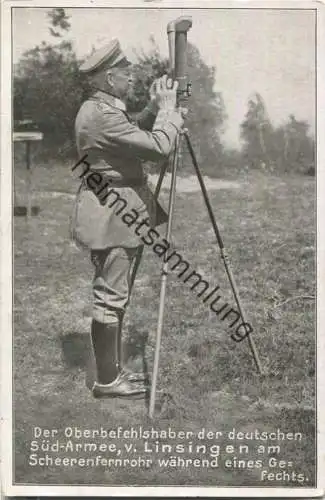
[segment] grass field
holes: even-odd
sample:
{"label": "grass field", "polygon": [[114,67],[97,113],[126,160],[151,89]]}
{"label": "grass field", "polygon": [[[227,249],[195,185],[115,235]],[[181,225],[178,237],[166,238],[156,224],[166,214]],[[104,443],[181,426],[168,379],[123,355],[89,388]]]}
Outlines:
{"label": "grass field", "polygon": [[[15,260],[14,361],[15,453],[14,477],[17,483],[58,484],[256,486],[313,486],[315,479],[315,223],[314,216],[315,184],[312,178],[291,176],[281,177],[252,173],[237,179],[238,187],[210,190],[210,199],[230,256],[244,307],[251,324],[264,368],[269,374],[260,378],[256,373],[246,340],[239,344],[232,341],[226,328],[175,274],[169,277],[159,379],[159,387],[169,392],[169,397],[158,398],[155,422],[148,421],[146,405],[143,401],[95,400],[85,386],[85,366],[89,342],[92,267],[87,254],[79,251],[69,240],[69,222],[76,186],[71,178],[70,165],[38,165],[34,171],[34,202],[40,206],[40,214],[28,221],[23,217],[14,217]],[[305,476],[303,483],[291,479],[261,481],[261,468],[226,468],[222,455],[218,468],[161,468],[155,461],[150,468],[88,468],[86,473],[82,467],[43,467],[28,465],[33,427],[64,429],[69,426],[89,429],[114,428],[120,425],[127,428],[138,426],[198,431],[203,428],[224,432],[233,428],[245,432],[258,430],[270,432],[277,428],[287,432],[302,432],[302,442],[268,443],[282,445],[278,458],[294,461],[290,469]],[[177,198],[173,235],[175,248],[212,284],[218,283],[229,302],[233,303],[224,269],[200,193],[180,193]],[[133,367],[142,368],[143,352],[150,371],[152,367],[160,285],[160,259],[148,248],[135,285],[135,290],[125,321],[129,360]],[[261,459],[251,442],[245,440],[233,443],[235,450],[228,458],[238,457],[238,444],[249,444],[249,453],[238,458]],[[17,168],[16,192],[21,196],[23,185],[23,171]],[[264,466],[269,458],[263,455],[263,466],[271,472],[282,471]],[[224,446],[228,443],[223,436],[218,443]],[[166,203],[168,192],[164,192],[161,199]]]}

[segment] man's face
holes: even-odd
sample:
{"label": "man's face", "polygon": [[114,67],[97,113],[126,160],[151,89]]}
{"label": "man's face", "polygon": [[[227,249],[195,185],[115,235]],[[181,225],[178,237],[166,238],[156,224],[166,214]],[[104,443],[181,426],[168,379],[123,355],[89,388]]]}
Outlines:
{"label": "man's face", "polygon": [[114,68],[109,71],[109,83],[113,91],[116,96],[122,99],[126,97],[131,87],[133,82],[132,75],[132,65],[124,66]]}

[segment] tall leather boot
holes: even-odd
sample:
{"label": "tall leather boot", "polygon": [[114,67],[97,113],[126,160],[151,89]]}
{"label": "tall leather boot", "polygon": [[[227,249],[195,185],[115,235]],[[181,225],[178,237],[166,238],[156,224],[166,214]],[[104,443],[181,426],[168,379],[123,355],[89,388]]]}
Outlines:
{"label": "tall leather boot", "polygon": [[93,385],[92,390],[94,397],[100,398],[102,397],[139,398],[143,398],[147,396],[148,388],[144,383],[132,381],[128,380],[126,374],[120,371],[118,361],[118,343],[119,327],[118,323],[114,324],[102,324],[93,319],[91,330],[92,341],[96,363],[97,373],[97,378]]}
{"label": "tall leather boot", "polygon": [[119,315],[119,319],[118,338],[117,342],[118,362],[117,364],[119,372],[131,382],[143,382],[147,384],[149,383],[148,373],[139,372],[135,372],[125,367],[124,362],[124,348],[122,336],[122,331],[124,314],[122,311]]}
{"label": "tall leather boot", "polygon": [[97,382],[101,384],[108,384],[115,380],[118,374],[118,354],[117,350],[118,334],[118,323],[114,324],[106,324],[100,323],[93,319],[91,327],[91,333],[92,341],[96,363],[97,375]]}

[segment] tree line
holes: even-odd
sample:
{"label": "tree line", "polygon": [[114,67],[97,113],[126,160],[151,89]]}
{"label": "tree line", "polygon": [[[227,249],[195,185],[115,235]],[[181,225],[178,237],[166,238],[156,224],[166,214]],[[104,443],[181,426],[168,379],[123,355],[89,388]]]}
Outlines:
{"label": "tree line", "polygon": [[[203,60],[197,47],[188,43],[188,75],[192,85],[192,91],[186,125],[189,130],[198,159],[205,174],[213,176],[219,176],[229,169],[261,169],[277,172],[291,172],[314,173],[314,140],[309,131],[309,124],[305,121],[298,121],[292,113],[283,125],[276,127],[271,122],[261,95],[257,93],[249,98],[245,118],[240,125],[242,146],[240,150],[231,150],[223,144],[222,137],[227,121],[227,116],[222,94],[215,90],[215,67],[208,66]],[[55,154],[62,159],[75,156],[74,133],[74,121],[80,105],[90,92],[85,78],[79,73],[78,68],[82,61],[77,58],[72,42],[62,38],[69,34],[70,26],[69,18],[63,8],[55,8],[48,12],[49,30],[53,39],[52,43],[43,42],[32,49],[25,52],[14,68],[14,119],[16,123],[26,120],[32,120],[45,135],[41,148],[43,157],[51,157]],[[136,53],[137,62],[134,66],[134,86],[128,98],[127,107],[131,114],[141,110],[149,98],[149,90],[152,80],[167,72],[168,60],[162,57],[153,38],[151,38],[151,48],[146,52]],[[188,172],[191,168],[189,158],[185,154],[183,170]]]}

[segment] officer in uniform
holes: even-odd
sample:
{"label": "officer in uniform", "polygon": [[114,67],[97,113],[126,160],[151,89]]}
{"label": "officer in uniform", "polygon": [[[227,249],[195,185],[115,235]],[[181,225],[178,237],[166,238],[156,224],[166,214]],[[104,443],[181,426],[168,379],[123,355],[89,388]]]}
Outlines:
{"label": "officer in uniform", "polygon": [[[174,142],[183,122],[182,116],[176,109],[176,98],[177,82],[168,81],[167,74],[155,81],[151,89],[151,100],[145,109],[132,121],[127,113],[124,102],[132,80],[130,64],[122,50],[119,41],[115,39],[109,44],[92,54],[80,67],[80,72],[87,77],[93,91],[90,97],[82,104],[75,121],[76,140],[79,158],[78,166],[82,167],[81,180],[72,219],[72,236],[79,245],[90,250],[91,260],[95,268],[93,284],[93,310],[91,330],[91,337],[96,367],[96,379],[91,387],[94,397],[144,398],[148,390],[144,374],[131,372],[122,367],[121,326],[124,313],[129,300],[131,284],[130,279],[135,261],[143,248],[143,243],[138,235],[120,219],[121,202],[127,203],[128,210],[133,209],[150,221],[150,226],[154,227],[166,221],[166,214],[154,198],[147,184],[142,163],[147,160],[158,162],[164,162],[173,149]],[[112,189],[116,197],[114,203],[108,202],[108,198],[98,195],[104,184]]]}

